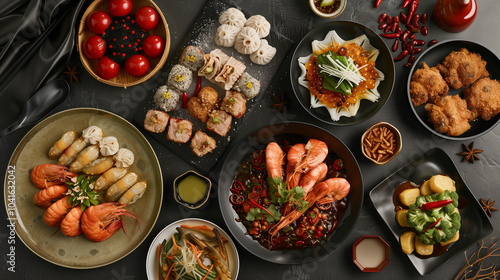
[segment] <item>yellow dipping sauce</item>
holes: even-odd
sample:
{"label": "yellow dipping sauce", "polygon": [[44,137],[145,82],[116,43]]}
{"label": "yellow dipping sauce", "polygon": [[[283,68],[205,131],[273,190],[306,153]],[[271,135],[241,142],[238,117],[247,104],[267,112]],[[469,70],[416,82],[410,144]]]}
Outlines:
{"label": "yellow dipping sauce", "polygon": [[193,204],[197,203],[202,200],[205,196],[207,191],[207,182],[201,178],[195,175],[189,175],[180,181],[178,185],[178,192],[180,199],[189,204]]}

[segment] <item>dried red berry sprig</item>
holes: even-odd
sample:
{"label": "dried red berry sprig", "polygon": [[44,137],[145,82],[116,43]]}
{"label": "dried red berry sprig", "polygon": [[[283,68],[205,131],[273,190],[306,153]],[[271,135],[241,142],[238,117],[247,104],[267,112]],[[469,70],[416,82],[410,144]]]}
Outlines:
{"label": "dried red berry sprig", "polygon": [[[404,9],[408,7],[408,12],[406,13],[402,11],[399,15],[393,16],[384,13],[380,15],[378,21],[379,25],[378,28],[384,32],[380,35],[387,39],[394,39],[391,50],[396,53],[401,47],[401,51],[394,59],[394,61],[400,61],[408,57],[405,67],[410,68],[413,64],[415,60],[415,55],[422,52],[422,48],[426,43],[424,40],[416,38],[416,33],[420,33],[424,36],[427,36],[429,31],[427,26],[425,26],[428,17],[426,13],[420,15],[416,13],[419,4],[419,0],[405,0],[402,7]],[[427,44],[431,46],[437,42],[437,40],[432,40]],[[405,28],[404,32],[401,26],[402,24]]]}

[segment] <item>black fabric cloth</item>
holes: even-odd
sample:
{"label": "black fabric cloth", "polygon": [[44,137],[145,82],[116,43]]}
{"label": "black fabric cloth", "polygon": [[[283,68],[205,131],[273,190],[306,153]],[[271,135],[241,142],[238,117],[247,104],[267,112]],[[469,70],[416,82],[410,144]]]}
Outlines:
{"label": "black fabric cloth", "polygon": [[20,113],[26,101],[31,97],[33,93],[47,82],[59,76],[76,44],[76,25],[79,21],[79,14],[86,0],[12,0],[0,8],[0,125],[0,131],[16,120]]}

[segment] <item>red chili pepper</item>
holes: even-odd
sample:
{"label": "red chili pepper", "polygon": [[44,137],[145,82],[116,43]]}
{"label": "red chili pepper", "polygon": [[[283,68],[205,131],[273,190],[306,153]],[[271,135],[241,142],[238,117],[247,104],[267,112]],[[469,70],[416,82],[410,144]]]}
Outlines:
{"label": "red chili pepper", "polygon": [[396,32],[396,28],[399,26],[398,23],[394,22],[391,24],[391,30],[392,32]]}
{"label": "red chili pepper", "polygon": [[341,170],[344,166],[344,164],[342,160],[340,159],[336,159],[334,162],[333,166],[335,170]]}
{"label": "red chili pepper", "polygon": [[407,16],[402,12],[400,12],[400,17],[401,23],[406,24],[407,22]]}
{"label": "red chili pepper", "polygon": [[388,24],[386,23],[382,23],[377,27],[381,30],[382,30],[387,27]]}
{"label": "red chili pepper", "polygon": [[382,23],[385,19],[386,21],[387,15],[386,13],[385,13],[383,13],[379,16],[378,23]]}
{"label": "red chili pepper", "polygon": [[255,185],[252,190],[252,193],[257,196],[259,196],[262,191],[262,187],[259,185]]}
{"label": "red chili pepper", "polygon": [[397,39],[396,38],[393,44],[392,49],[393,52],[397,51],[399,44],[399,40]]}
{"label": "red chili pepper", "polygon": [[408,68],[412,68],[411,67],[413,63],[412,63],[409,62],[405,64],[404,67]]}
{"label": "red chili pepper", "polygon": [[433,223],[423,231],[424,233],[428,230],[433,227],[441,221],[442,217],[440,218],[435,222]]}
{"label": "red chili pepper", "polygon": [[412,0],[409,11],[407,17],[407,24],[412,19],[417,9],[419,4],[419,0]]}
{"label": "red chili pepper", "polygon": [[413,16],[412,21],[412,25],[417,28],[420,28],[420,26],[418,22],[419,18],[419,15],[417,14]]}
{"label": "red chili pepper", "polygon": [[197,96],[201,88],[201,76],[198,76],[197,81],[197,82],[194,94],[192,95],[195,97]]}
{"label": "red chili pepper", "polygon": [[387,34],[381,34],[382,37],[390,39],[394,39],[400,37],[400,34],[398,33],[391,33]]}
{"label": "red chili pepper", "polygon": [[410,35],[410,31],[408,30],[405,31],[405,32],[400,35],[399,39],[403,42],[405,42],[409,35]]}
{"label": "red chili pepper", "polygon": [[259,208],[265,211],[270,214],[270,215],[274,217],[274,215],[268,210],[264,207],[262,206],[252,199],[249,199],[250,203]]}
{"label": "red chili pepper", "polygon": [[188,97],[187,92],[183,92],[182,99],[182,108],[185,109],[187,108],[187,103],[189,98]]}
{"label": "red chili pepper", "polygon": [[414,64],[413,63],[415,59],[415,56],[413,55],[411,55],[408,60],[408,63]]}
{"label": "red chili pepper", "polygon": [[258,171],[262,171],[262,168],[260,166],[254,165],[253,164],[252,168],[258,170]]}
{"label": "red chili pepper", "polygon": [[447,199],[445,200],[430,202],[423,204],[420,208],[421,210],[426,211],[433,209],[442,207],[454,202],[454,199]]}
{"label": "red chili pepper", "polygon": [[[267,198],[268,194],[268,190],[266,188],[262,188],[262,190],[259,195],[260,197],[264,197]],[[271,203],[267,204],[268,205]]]}
{"label": "red chili pepper", "polygon": [[317,222],[319,217],[318,215],[319,214],[313,211],[309,211],[307,215],[309,219],[309,223],[312,225],[313,225]]}
{"label": "red chili pepper", "polygon": [[301,240],[299,240],[295,242],[294,245],[296,247],[301,247],[305,245],[305,242]]}
{"label": "red chili pepper", "polygon": [[382,1],[383,0],[377,0],[375,6],[377,9],[378,7]]}
{"label": "red chili pepper", "polygon": [[243,208],[246,213],[248,213],[251,207],[250,208],[250,203],[248,202],[244,202],[242,205]]}
{"label": "red chili pepper", "polygon": [[242,191],[232,188],[230,188],[230,191],[234,193],[239,193]]}
{"label": "red chili pepper", "polygon": [[428,46],[431,46],[437,43],[437,40],[434,39],[434,40],[429,41]]}
{"label": "red chili pepper", "polygon": [[330,209],[332,205],[331,203],[319,204],[319,202],[317,202],[316,204],[316,208],[317,207],[320,209],[325,211],[326,210]]}
{"label": "red chili pepper", "polygon": [[295,234],[300,237],[306,235],[307,233],[305,229],[301,227],[299,227],[295,230]]}
{"label": "red chili pepper", "polygon": [[238,180],[235,180],[234,184],[233,182],[233,188],[240,191],[243,191],[245,188],[242,182]]}
{"label": "red chili pepper", "polygon": [[238,194],[232,194],[230,197],[230,202],[234,204],[235,205],[239,205],[244,203],[245,201],[244,197]]}
{"label": "red chili pepper", "polygon": [[384,33],[388,33],[391,29],[391,24],[387,24],[387,25],[384,30]]}
{"label": "red chili pepper", "polygon": [[404,9],[405,8],[410,4],[412,0],[405,0],[402,7]]}
{"label": "red chili pepper", "polygon": [[422,24],[426,24],[427,20],[427,14],[426,13],[422,14],[422,16],[420,17],[420,21]]}
{"label": "red chili pepper", "polygon": [[395,58],[394,57],[394,61],[399,61],[405,58],[408,54],[408,50],[403,50],[399,56]]}
{"label": "red chili pepper", "polygon": [[415,46],[421,46],[425,44],[425,41],[423,40],[414,40],[413,43]]}

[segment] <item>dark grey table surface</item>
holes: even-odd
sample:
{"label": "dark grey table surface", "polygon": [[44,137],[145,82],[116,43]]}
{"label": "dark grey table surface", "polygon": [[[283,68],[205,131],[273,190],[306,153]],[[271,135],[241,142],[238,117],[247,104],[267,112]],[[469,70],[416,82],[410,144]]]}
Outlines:
{"label": "dark grey table surface", "polygon": [[[462,142],[445,140],[434,135],[424,129],[412,114],[406,98],[406,86],[409,70],[403,67],[403,63],[396,63],[396,81],[391,98],[379,113],[364,123],[346,127],[337,127],[324,124],[309,116],[294,97],[290,86],[289,71],[290,57],[287,57],[273,79],[278,82],[262,98],[258,114],[249,114],[242,119],[244,125],[232,142],[236,142],[251,131],[270,124],[284,121],[295,120],[313,123],[331,132],[347,144],[357,159],[363,176],[365,195],[365,202],[354,229],[342,245],[327,257],[302,265],[282,265],[266,262],[248,252],[237,243],[240,260],[239,279],[351,279],[355,278],[376,279],[423,279],[399,248],[399,244],[378,215],[367,195],[378,183],[405,164],[431,148],[440,147],[450,156],[474,194],[478,198],[500,199],[500,147],[500,127],[479,138],[474,139],[476,147],[485,151],[475,163],[461,162],[461,157],[455,154],[461,151]],[[160,215],[152,232],[139,248],[123,259],[104,267],[86,270],[76,270],[60,267],[43,260],[32,252],[17,238],[15,243],[16,261],[16,273],[7,271],[8,223],[4,207],[0,207],[0,266],[2,270],[1,279],[59,279],[70,277],[74,279],[146,279],[145,260],[148,249],[155,235],[170,223],[183,218],[196,217],[209,220],[227,229],[220,213],[217,198],[210,198],[208,207],[202,211],[186,210],[177,204],[171,195],[173,179],[192,167],[150,137],[146,135],[153,147],[161,164],[164,181],[164,199]],[[384,0],[378,9],[374,8],[374,0],[362,1],[348,0],[347,6],[342,15],[335,19],[323,19],[318,17],[309,9],[308,1],[264,0],[234,0],[227,3],[244,9],[251,14],[261,14],[268,18],[274,29],[278,30],[284,40],[291,40],[296,43],[309,31],[319,25],[336,20],[352,20],[363,24],[378,32],[378,16],[384,12],[394,15],[399,13],[403,1]],[[86,72],[75,51],[69,62],[78,66],[81,72],[79,83],[72,83],[70,95],[55,111],[78,107],[93,107],[111,111],[131,121],[139,105],[146,98],[151,98],[154,89],[163,82],[158,76],[164,76],[166,69],[144,84],[126,89],[111,87],[99,82]],[[447,33],[439,29],[431,19],[427,25],[430,31],[425,40],[468,39],[482,44],[500,56],[500,41],[497,30],[499,20],[500,2],[496,0],[480,0],[478,4],[477,18],[470,28],[461,33]],[[402,152],[389,163],[383,166],[375,165],[362,156],[359,143],[361,135],[369,126],[380,121],[388,121],[401,130],[404,143]],[[362,235],[379,235],[391,245],[391,262],[379,273],[362,273],[352,261],[352,246]],[[175,51],[204,4],[204,0],[165,0],[156,2],[163,12],[169,25],[172,41],[170,52]],[[4,178],[9,158],[17,144],[28,131],[29,126],[0,139],[0,178]],[[464,254],[455,257],[426,278],[452,280],[465,262]],[[288,110],[281,115],[268,106],[273,103],[272,94],[280,95],[284,89],[288,95]],[[436,0],[421,2],[417,12],[431,14]],[[492,221],[495,229],[487,238],[500,235],[499,213],[494,213]],[[274,20],[277,15],[286,18],[286,22]],[[469,248],[469,252],[478,248],[477,244]],[[387,39],[385,44],[393,44]]]}

